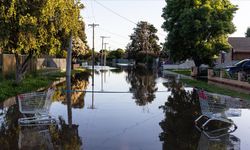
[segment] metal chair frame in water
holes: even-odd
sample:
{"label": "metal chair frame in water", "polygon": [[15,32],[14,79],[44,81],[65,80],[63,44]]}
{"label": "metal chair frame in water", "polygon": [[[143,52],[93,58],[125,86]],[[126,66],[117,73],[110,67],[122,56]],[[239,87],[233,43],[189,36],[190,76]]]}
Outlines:
{"label": "metal chair frame in water", "polygon": [[[232,117],[237,115],[230,115],[229,110],[230,112],[230,110],[225,101],[224,102],[219,100],[214,99],[209,97],[205,91],[202,90],[198,92],[199,94],[199,99],[201,111],[202,115],[201,115],[195,120],[195,124],[196,126],[199,130],[204,132],[204,134],[210,138],[217,138],[225,135],[226,134],[233,132],[237,129],[237,127],[234,122],[230,119],[226,118],[228,117]],[[229,124],[230,125],[226,127],[222,127],[211,131],[208,131],[208,126],[211,121],[217,121]],[[223,134],[216,135],[215,133],[219,133],[222,132]],[[198,126],[198,124],[200,121],[202,126]],[[233,129],[229,128],[231,127],[235,127]],[[205,122],[203,121],[202,123],[201,120],[205,120]],[[227,131],[226,133],[221,131]]]}
{"label": "metal chair frame in water", "polygon": [[42,92],[35,92],[22,94],[18,95],[18,98],[19,110],[23,115],[24,116],[23,118],[19,118],[18,121],[19,125],[23,126],[27,126],[40,125],[38,124],[45,125],[56,124],[56,119],[51,116],[50,116],[49,112],[52,101],[52,98],[54,91],[53,89],[49,89],[48,91]]}

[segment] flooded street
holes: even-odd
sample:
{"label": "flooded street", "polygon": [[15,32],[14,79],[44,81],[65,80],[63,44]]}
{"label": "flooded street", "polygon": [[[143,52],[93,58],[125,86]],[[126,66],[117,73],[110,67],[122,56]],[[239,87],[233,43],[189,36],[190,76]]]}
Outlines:
{"label": "flooded street", "polygon": [[159,74],[142,68],[135,70],[132,69],[96,70],[95,74],[94,93],[92,93],[91,73],[83,73],[73,76],[71,82],[71,107],[67,107],[66,88],[66,81],[57,85],[50,111],[51,115],[58,119],[58,124],[51,126],[19,127],[17,122],[18,118],[22,116],[19,112],[15,98],[7,100],[1,105],[1,121],[0,142],[4,149],[24,149],[38,147],[49,149],[73,149],[96,150],[104,149],[111,150],[159,150],[176,149],[180,150],[207,149],[240,149],[244,150],[250,148],[250,141],[248,137],[250,134],[250,125],[248,122],[250,118],[249,102],[232,100],[232,106],[237,102],[237,109],[242,111],[240,116],[230,117],[238,127],[233,133],[225,136],[219,140],[210,140],[198,131],[194,125],[194,120],[201,114],[197,93],[188,87],[183,88],[182,83],[176,82],[176,77],[171,75],[163,74]]}

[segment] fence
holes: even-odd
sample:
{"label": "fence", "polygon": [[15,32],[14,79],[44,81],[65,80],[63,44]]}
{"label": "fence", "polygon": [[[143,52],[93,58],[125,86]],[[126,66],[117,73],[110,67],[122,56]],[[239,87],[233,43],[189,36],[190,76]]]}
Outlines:
{"label": "fence", "polygon": [[3,54],[0,54],[0,72],[2,68],[2,60]]}
{"label": "fence", "polygon": [[36,64],[36,68],[39,70],[45,68],[57,68],[61,70],[66,70],[66,59],[62,58],[52,58],[46,57],[48,58],[38,58]]}
{"label": "fence", "polygon": [[250,90],[250,85],[249,81],[250,77],[244,73],[243,72],[239,72],[233,76],[231,77],[229,77],[225,70],[218,70],[208,69],[208,81],[211,81],[217,83],[228,85],[234,87],[243,89]]}
{"label": "fence", "polygon": [[[30,72],[38,70],[45,68],[56,68],[62,70],[66,70],[66,59],[56,58],[52,58],[49,57],[45,58],[32,58],[32,60],[27,63],[29,63],[27,69],[28,72]],[[15,56],[12,54],[2,54],[2,58],[0,54],[0,68],[2,68],[2,72],[3,76],[9,75],[10,74],[14,74],[16,70],[16,63]],[[25,55],[22,55],[20,58],[22,64],[27,56]]]}

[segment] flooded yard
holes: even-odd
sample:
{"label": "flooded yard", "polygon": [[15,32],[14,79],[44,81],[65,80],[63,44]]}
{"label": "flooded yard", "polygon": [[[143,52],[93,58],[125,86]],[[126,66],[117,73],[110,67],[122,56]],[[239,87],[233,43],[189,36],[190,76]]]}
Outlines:
{"label": "flooded yard", "polygon": [[250,126],[249,122],[250,118],[250,101],[229,100],[232,107],[241,111],[240,116],[230,117],[238,127],[234,132],[215,140],[210,140],[196,129],[194,125],[194,121],[201,113],[198,97],[196,92],[190,87],[183,87],[176,76],[156,72],[143,69],[125,69],[95,70],[94,92],[92,92],[92,82],[90,73],[77,74],[71,78],[71,107],[67,107],[66,90],[66,83],[63,82],[57,85],[50,111],[51,115],[55,117],[58,121],[58,125],[45,126],[19,127],[17,121],[22,115],[19,111],[17,102],[15,97],[7,100],[1,104],[1,122],[0,141],[2,149],[29,149],[37,147],[48,149],[62,149],[107,150],[149,150],[172,149],[176,150],[211,149],[240,149],[244,150],[250,148],[250,141],[248,136],[250,135]]}

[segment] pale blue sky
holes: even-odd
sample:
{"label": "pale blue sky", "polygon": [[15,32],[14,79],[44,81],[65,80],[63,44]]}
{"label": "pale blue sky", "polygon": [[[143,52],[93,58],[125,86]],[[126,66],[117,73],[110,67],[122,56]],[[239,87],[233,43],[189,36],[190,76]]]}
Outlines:
{"label": "pale blue sky", "polygon": [[[133,33],[133,28],[137,26],[134,23],[141,21],[147,21],[155,26],[158,30],[158,37],[160,38],[160,42],[164,42],[165,35],[168,34],[162,30],[161,26],[164,20],[161,16],[162,12],[162,9],[165,5],[165,0],[82,0],[85,6],[85,8],[81,14],[83,17],[86,24],[86,29],[87,39],[90,47],[92,48],[92,28],[88,27],[87,25],[93,22],[99,24],[99,27],[96,27],[95,31],[95,46],[96,50],[101,50],[101,40],[100,36],[108,36],[112,37],[104,40],[110,44],[106,47],[111,47],[111,49],[121,48],[125,48],[130,41],[128,36]],[[235,17],[233,21],[237,29],[237,31],[230,36],[239,37],[244,37],[247,27],[250,26],[250,0],[231,0],[232,3],[238,5],[239,9],[235,15]]]}

